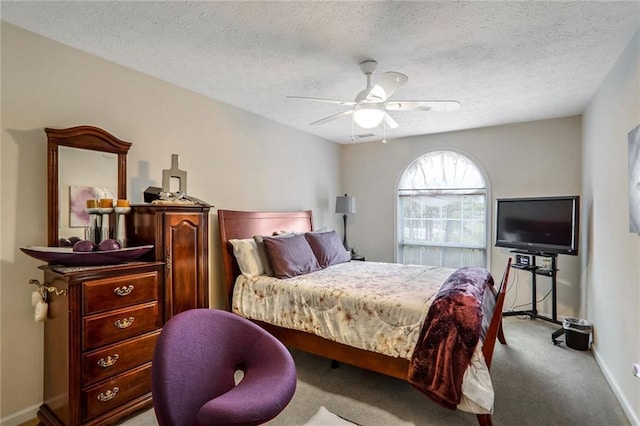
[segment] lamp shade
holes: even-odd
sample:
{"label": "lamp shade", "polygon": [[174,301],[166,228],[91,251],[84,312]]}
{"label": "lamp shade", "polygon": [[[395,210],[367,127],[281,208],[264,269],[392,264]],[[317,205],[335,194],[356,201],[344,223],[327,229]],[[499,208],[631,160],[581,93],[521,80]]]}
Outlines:
{"label": "lamp shade", "polygon": [[381,105],[376,103],[363,103],[355,106],[355,111],[353,115],[354,121],[361,127],[367,129],[377,127],[382,121],[384,117],[384,111]]}
{"label": "lamp shade", "polygon": [[343,195],[345,196],[340,196],[336,197],[336,208],[334,212],[344,214],[355,214],[356,210],[355,197],[351,196],[347,196],[347,194]]}

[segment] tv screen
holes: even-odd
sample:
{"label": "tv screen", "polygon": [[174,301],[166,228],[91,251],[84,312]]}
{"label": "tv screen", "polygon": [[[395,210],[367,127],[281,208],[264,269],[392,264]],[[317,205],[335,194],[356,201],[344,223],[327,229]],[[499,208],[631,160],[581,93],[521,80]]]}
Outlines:
{"label": "tv screen", "polygon": [[536,253],[578,255],[579,196],[561,196],[559,197],[512,198],[497,199],[496,246],[516,249]]}

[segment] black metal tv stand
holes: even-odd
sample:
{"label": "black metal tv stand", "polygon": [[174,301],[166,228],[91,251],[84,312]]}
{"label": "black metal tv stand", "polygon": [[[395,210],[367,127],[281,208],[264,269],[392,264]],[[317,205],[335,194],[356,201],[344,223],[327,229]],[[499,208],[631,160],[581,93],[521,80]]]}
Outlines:
{"label": "black metal tv stand", "polygon": [[[539,319],[558,324],[563,324],[557,318],[557,280],[556,276],[557,270],[557,254],[552,254],[537,252],[531,252],[515,250],[511,252],[530,256],[531,261],[530,264],[525,264],[513,263],[510,267],[529,271],[532,275],[532,286],[531,309],[527,310],[513,311],[503,312],[503,316],[515,316],[524,315],[528,316],[532,319]],[[537,286],[536,279],[538,275],[551,277],[552,316],[550,318],[539,314],[537,308]],[[551,258],[551,264],[549,269],[544,269],[536,265],[536,257]]]}

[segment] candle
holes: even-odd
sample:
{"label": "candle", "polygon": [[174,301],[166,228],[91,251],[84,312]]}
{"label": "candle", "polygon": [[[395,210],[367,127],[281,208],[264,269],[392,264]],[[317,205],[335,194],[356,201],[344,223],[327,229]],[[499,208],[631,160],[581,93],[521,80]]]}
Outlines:
{"label": "candle", "polygon": [[100,199],[99,202],[100,207],[103,208],[112,208],[113,206],[113,199]]}
{"label": "candle", "polygon": [[129,207],[129,201],[125,199],[118,199],[117,202],[117,207]]}
{"label": "candle", "polygon": [[97,208],[98,206],[98,200],[94,199],[87,199],[86,202],[86,207],[89,208]]}

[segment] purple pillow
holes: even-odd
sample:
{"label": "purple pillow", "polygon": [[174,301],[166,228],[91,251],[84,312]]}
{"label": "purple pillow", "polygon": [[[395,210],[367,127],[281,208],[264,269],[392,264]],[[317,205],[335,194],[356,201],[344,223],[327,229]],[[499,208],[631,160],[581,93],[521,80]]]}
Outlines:
{"label": "purple pillow", "polygon": [[286,238],[278,237],[263,237],[264,242],[274,274],[278,278],[290,278],[296,276],[305,274],[319,270],[320,266],[311,248],[304,235],[295,235]]}
{"label": "purple pillow", "polygon": [[319,264],[323,268],[335,264],[347,262],[351,259],[350,253],[345,249],[336,232],[334,230],[329,232],[311,232],[304,234]]}

